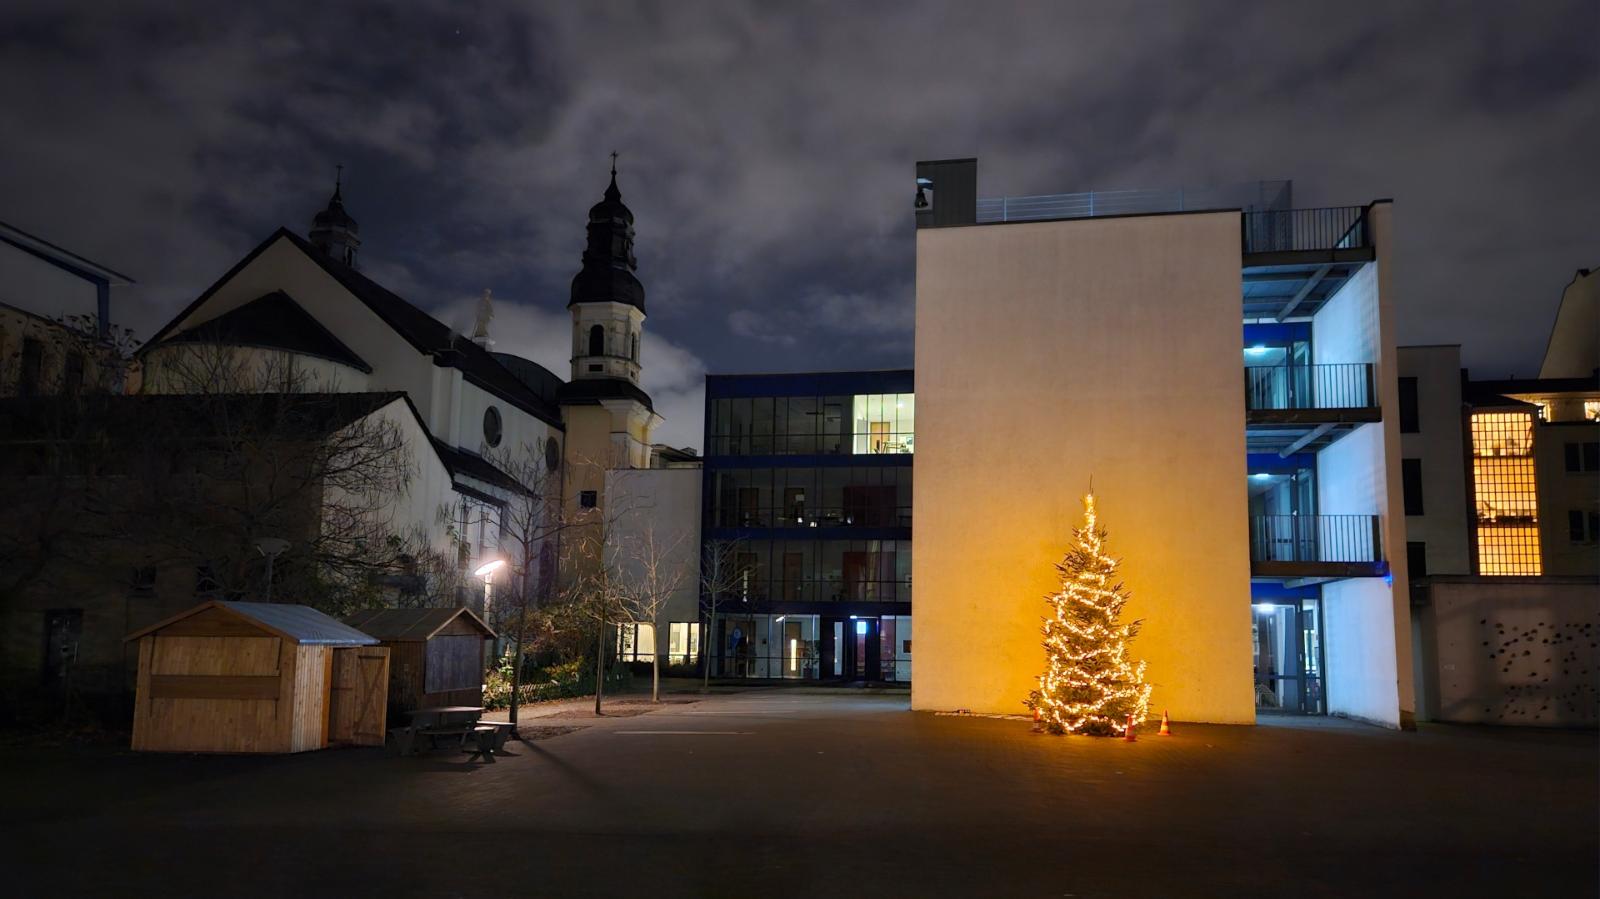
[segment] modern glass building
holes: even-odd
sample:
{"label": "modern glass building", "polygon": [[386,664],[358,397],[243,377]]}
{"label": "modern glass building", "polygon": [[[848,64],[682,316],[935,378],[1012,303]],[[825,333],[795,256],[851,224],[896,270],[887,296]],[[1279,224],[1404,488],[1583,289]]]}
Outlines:
{"label": "modern glass building", "polygon": [[702,602],[712,614],[711,665],[716,677],[909,681],[911,674],[911,508],[915,405],[911,370],[707,376],[702,522]]}

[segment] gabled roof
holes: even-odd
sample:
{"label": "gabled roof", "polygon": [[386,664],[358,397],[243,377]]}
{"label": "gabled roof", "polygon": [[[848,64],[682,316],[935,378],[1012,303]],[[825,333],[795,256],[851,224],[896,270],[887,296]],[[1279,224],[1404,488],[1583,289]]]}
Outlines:
{"label": "gabled roof", "polygon": [[381,609],[361,610],[345,618],[344,623],[384,642],[417,642],[429,640],[458,617],[464,617],[487,638],[496,637],[495,632],[475,614],[465,607],[451,608]]}
{"label": "gabled roof", "polygon": [[178,324],[197,309],[217,291],[270,246],[280,240],[287,240],[372,311],[393,330],[420,352],[431,357],[435,365],[452,367],[461,371],[467,380],[557,428],[564,427],[558,410],[499,363],[490,352],[457,333],[425,312],[354,269],[339,262],[314,247],[310,242],[285,228],[279,228],[155,334],[135,355],[142,354],[162,343]]}
{"label": "gabled roof", "polygon": [[286,293],[278,289],[194,327],[181,331],[169,338],[168,342],[212,342],[282,349],[335,361],[368,373],[373,369]]}
{"label": "gabled roof", "polygon": [[436,438],[432,438],[434,448],[441,460],[453,475],[469,477],[515,493],[527,493],[527,488],[510,475],[482,457],[451,446]]}
{"label": "gabled roof", "polygon": [[302,645],[331,645],[346,646],[379,644],[379,640],[313,608],[301,605],[212,600],[130,634],[125,640],[131,641],[152,633],[206,610],[214,608],[239,617],[277,636]]}

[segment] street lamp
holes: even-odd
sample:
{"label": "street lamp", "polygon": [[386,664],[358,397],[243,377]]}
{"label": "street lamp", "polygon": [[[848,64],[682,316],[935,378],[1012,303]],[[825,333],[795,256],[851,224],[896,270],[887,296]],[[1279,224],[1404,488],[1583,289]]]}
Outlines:
{"label": "street lamp", "polygon": [[485,586],[484,601],[484,615],[486,619],[489,617],[492,600],[492,582],[494,573],[506,564],[503,559],[494,559],[486,562],[478,567],[474,572],[474,576],[482,578]]}

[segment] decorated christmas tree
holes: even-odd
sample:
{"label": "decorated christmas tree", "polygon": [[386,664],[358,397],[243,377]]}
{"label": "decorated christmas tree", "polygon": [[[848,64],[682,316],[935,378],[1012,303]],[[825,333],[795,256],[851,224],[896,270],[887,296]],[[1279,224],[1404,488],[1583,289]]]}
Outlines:
{"label": "decorated christmas tree", "polygon": [[1144,682],[1145,663],[1128,660],[1128,643],[1137,635],[1141,622],[1121,623],[1121,614],[1129,596],[1116,576],[1118,561],[1103,551],[1107,532],[1098,525],[1093,492],[1084,497],[1084,525],[1074,530],[1075,544],[1057,566],[1062,588],[1047,597],[1052,613],[1044,618],[1043,635],[1048,666],[1026,702],[1041,725],[1051,733],[1120,734],[1130,714],[1136,724],[1146,717],[1151,686]]}

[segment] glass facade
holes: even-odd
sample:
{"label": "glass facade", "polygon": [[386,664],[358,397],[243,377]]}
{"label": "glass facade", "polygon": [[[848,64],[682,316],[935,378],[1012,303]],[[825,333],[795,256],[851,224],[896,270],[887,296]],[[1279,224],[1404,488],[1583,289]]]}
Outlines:
{"label": "glass facade", "polygon": [[1474,495],[1476,511],[1477,571],[1480,575],[1538,575],[1542,573],[1534,453],[1534,413],[1520,412],[1481,412],[1470,415]]}
{"label": "glass facade", "polygon": [[721,677],[776,679],[844,679],[906,683],[911,679],[912,620],[910,615],[833,617],[811,614],[752,614],[734,612],[717,614],[713,676]]}
{"label": "glass facade", "polygon": [[717,470],[710,474],[712,498],[711,521],[724,528],[909,527],[911,518],[912,468],[903,466],[885,467],[844,467],[768,468],[741,468]]}
{"label": "glass facade", "polygon": [[911,371],[708,377],[702,539],[725,552],[733,576],[718,597],[707,640],[712,675],[726,678],[831,679],[905,682],[910,679],[912,474],[915,402]]}
{"label": "glass facade", "polygon": [[914,451],[914,393],[892,393],[804,396],[748,396],[707,399],[708,455],[738,456],[789,455],[861,455],[908,454]]}

